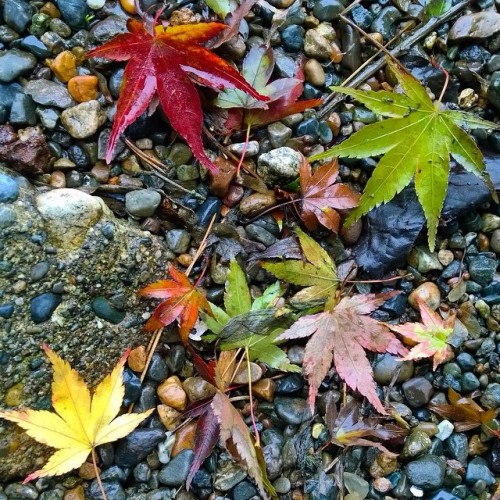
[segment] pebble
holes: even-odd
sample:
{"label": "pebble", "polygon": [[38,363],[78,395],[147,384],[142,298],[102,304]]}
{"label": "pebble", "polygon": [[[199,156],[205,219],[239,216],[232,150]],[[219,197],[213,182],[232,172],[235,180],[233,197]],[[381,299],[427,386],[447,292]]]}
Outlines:
{"label": "pebble", "polygon": [[468,464],[466,470],[465,480],[468,486],[472,486],[478,481],[484,481],[487,487],[495,483],[495,477],[490,470],[486,461],[486,460],[480,457],[476,457],[471,460]]}
{"label": "pebble", "polygon": [[490,241],[490,250],[496,253],[500,253],[500,229],[497,229],[493,231]]}
{"label": "pebble", "polygon": [[79,103],[86,102],[97,99],[98,95],[98,78],[94,75],[79,75],[71,78],[68,82],[68,91],[72,98]]}
{"label": "pebble", "polygon": [[121,467],[132,467],[136,465],[149,455],[165,437],[165,430],[157,428],[141,428],[135,430],[117,443],[115,447],[115,456],[114,458],[115,464]]}
{"label": "pebble", "polygon": [[[249,383],[248,368],[246,363],[242,363],[238,369],[235,372],[233,376],[233,383],[238,384],[246,385]],[[254,383],[258,381],[262,378],[263,372],[262,368],[257,363],[251,362],[249,364],[251,381]]]}
{"label": "pebble", "polygon": [[495,71],[491,76],[488,87],[487,94],[487,98],[490,103],[498,110],[500,110],[500,71]]}
{"label": "pebble", "polygon": [[128,213],[133,216],[139,218],[152,216],[160,204],[161,202],[161,196],[159,192],[148,189],[138,190],[128,192],[125,196],[125,206]]}
{"label": "pebble", "polygon": [[61,123],[72,137],[78,139],[83,139],[89,137],[97,132],[98,128],[106,122],[106,116],[101,110],[99,102],[95,100],[81,103],[76,106],[66,109],[61,114]]}
{"label": "pebble", "polygon": [[172,229],[166,233],[165,237],[167,245],[174,253],[179,254],[186,253],[189,249],[191,241],[191,237],[189,232],[183,229]]}
{"label": "pebble", "polygon": [[450,42],[462,41],[469,39],[484,39],[500,32],[500,14],[492,11],[486,11],[465,15],[461,15],[453,25],[448,34],[448,38]]}
{"label": "pebble", "polygon": [[201,227],[206,227],[209,223],[214,215],[216,215],[216,222],[219,220],[222,203],[218,198],[214,197],[208,197],[195,211],[198,218],[198,225]]}
{"label": "pebble", "polygon": [[26,93],[28,93],[37,104],[65,109],[74,105],[74,102],[66,87],[60,84],[47,80],[42,79],[40,80],[30,80],[25,87]]}
{"label": "pebble", "polygon": [[111,15],[94,24],[90,30],[90,34],[93,40],[98,43],[101,44],[109,40],[115,36],[127,32],[126,23],[126,18],[118,15]]}
{"label": "pebble", "polygon": [[157,409],[160,420],[167,430],[172,431],[177,427],[180,421],[181,412],[178,411],[172,408],[167,405],[162,404],[157,406]]}
{"label": "pebble", "polygon": [[127,361],[129,368],[135,372],[141,373],[144,370],[147,358],[146,350],[145,346],[142,345],[135,348],[131,351]]}
{"label": "pebble", "polygon": [[19,187],[15,179],[7,175],[0,173],[0,203],[3,203],[16,201],[19,195]]}
{"label": "pebble", "polygon": [[185,409],[187,402],[187,395],[178,376],[171,376],[164,381],[157,389],[157,394],[161,401],[163,403],[179,411],[183,411]]}
{"label": "pebble", "polygon": [[487,409],[495,409],[500,408],[500,383],[492,383],[487,386],[484,391],[480,399],[481,404]]}
{"label": "pebble", "polygon": [[304,42],[304,52],[307,57],[316,59],[320,61],[325,61],[329,60],[331,55],[333,51],[332,43],[324,36],[314,29],[306,31]]}
{"label": "pebble", "polygon": [[468,440],[466,434],[462,433],[452,433],[446,442],[446,446],[452,459],[459,461],[464,467],[467,463],[468,451]]}
{"label": "pebble", "polygon": [[291,138],[292,134],[292,129],[286,126],[282,123],[278,121],[273,123],[269,125],[267,129],[271,143],[274,148],[279,148],[285,145],[287,141]]}
{"label": "pebble", "polygon": [[444,459],[440,457],[432,455],[427,455],[417,460],[410,462],[406,467],[406,474],[410,483],[415,486],[424,490],[430,490],[439,488],[442,484],[444,480],[446,467],[446,463]]}
{"label": "pebble", "polygon": [[337,18],[340,13],[344,10],[345,6],[343,2],[339,0],[315,0],[313,7],[313,13],[315,17],[321,21],[331,21]]}
{"label": "pebble", "polygon": [[298,398],[276,397],[274,403],[276,412],[281,419],[288,424],[293,425],[298,425],[312,417],[306,400]]}
{"label": "pebble", "polygon": [[35,13],[35,9],[31,4],[24,0],[5,0],[3,11],[3,16],[5,23],[17,32],[21,34],[27,29],[32,19],[32,17]]}
{"label": "pebble", "polygon": [[403,448],[400,455],[404,460],[417,458],[425,454],[430,450],[431,446],[431,440],[429,436],[423,431],[415,430],[406,438]]}
{"label": "pebble", "polygon": [[232,461],[227,460],[218,465],[215,475],[214,486],[217,490],[224,492],[228,491],[243,480],[246,476],[246,473]]}
{"label": "pebble", "polygon": [[32,282],[36,282],[39,281],[45,277],[49,271],[50,267],[49,262],[45,261],[36,264],[31,268],[30,277]]}
{"label": "pebble", "polygon": [[193,403],[192,402],[207,398],[215,394],[215,389],[213,385],[207,382],[201,377],[196,376],[194,377],[188,377],[182,384],[185,391],[187,395],[189,402]]}
{"label": "pebble", "polygon": [[297,52],[301,51],[304,45],[304,38],[305,30],[300,26],[295,24],[291,24],[281,31],[280,35],[283,46],[287,52]]}
{"label": "pebble", "polygon": [[275,195],[273,191],[269,191],[265,193],[254,193],[248,196],[241,201],[239,206],[241,213],[250,217],[253,217],[270,208],[276,204],[276,199]]}
{"label": "pebble", "polygon": [[14,48],[1,53],[0,54],[0,82],[12,82],[20,76],[29,72],[36,66],[37,61],[35,56],[28,52],[27,52]]}
{"label": "pebble", "polygon": [[483,286],[484,286],[491,282],[493,278],[498,264],[496,259],[494,259],[484,254],[480,254],[471,258],[469,262],[469,271],[472,279],[476,282]]}
{"label": "pebble", "polygon": [[12,226],[17,221],[17,217],[16,212],[12,209],[13,208],[0,206],[0,229],[6,228]]}
{"label": "pebble", "polygon": [[319,87],[324,86],[326,81],[326,77],[325,72],[322,65],[315,59],[309,59],[304,66],[304,73],[306,81],[314,85]]}
{"label": "pebble", "polygon": [[425,406],[430,400],[434,392],[432,385],[425,377],[415,377],[403,383],[402,388],[409,406],[412,408],[419,408]]}
{"label": "pebble", "polygon": [[435,310],[439,307],[441,300],[441,295],[440,291],[438,287],[435,283],[431,282],[425,282],[410,293],[408,297],[408,302],[412,308],[418,310],[417,297],[421,300],[432,309]]}
{"label": "pebble", "polygon": [[109,300],[104,297],[100,296],[94,299],[91,304],[92,309],[96,315],[100,318],[105,320],[113,324],[117,324],[121,323],[124,319],[126,314],[124,311],[119,310],[112,305]]}
{"label": "pebble", "polygon": [[162,484],[169,486],[181,486],[185,481],[194,459],[194,454],[192,450],[184,450],[176,456],[167,464],[161,469],[158,475],[158,481]]}
{"label": "pebble", "polygon": [[76,75],[76,58],[71,51],[66,50],[58,54],[55,59],[45,61],[59,81],[66,83],[72,78]]}
{"label": "pebble", "polygon": [[272,402],[274,399],[276,384],[273,379],[269,378],[264,378],[252,385],[252,394],[259,398],[269,402]]}
{"label": "pebble", "polygon": [[8,498],[12,499],[27,500],[35,500],[39,498],[39,494],[37,490],[34,485],[28,484],[17,483],[13,483],[6,486],[4,491]]}
{"label": "pebble", "polygon": [[195,440],[197,425],[197,421],[191,421],[176,432],[175,437],[175,441],[171,453],[172,458],[176,456],[185,450],[190,450],[194,448],[195,444]]}
{"label": "pebble", "polygon": [[76,28],[84,26],[86,17],[89,12],[87,4],[85,0],[56,0],[56,4],[60,11],[64,20],[72,27]]}
{"label": "pebble", "polygon": [[424,246],[418,246],[411,251],[408,257],[408,262],[412,267],[416,268],[421,273],[426,273],[430,271],[437,270],[442,270],[443,266],[435,252],[430,252],[428,248]]}
{"label": "pebble", "polygon": [[49,292],[37,296],[32,299],[30,305],[31,317],[34,323],[38,324],[46,321],[50,319],[53,313],[62,301],[62,297],[60,295]]}
{"label": "pebble", "polygon": [[281,147],[261,155],[258,160],[257,172],[261,176],[265,183],[272,186],[277,185],[285,185],[294,180],[299,176],[301,157],[299,153],[292,149],[287,147]]}
{"label": "pebble", "polygon": [[435,437],[441,440],[441,441],[445,441],[452,434],[454,430],[454,426],[451,422],[447,420],[442,420],[438,425],[438,432]]}
{"label": "pebble", "polygon": [[255,487],[248,481],[243,481],[236,485],[233,491],[233,498],[240,500],[250,500],[257,495],[257,491]]}

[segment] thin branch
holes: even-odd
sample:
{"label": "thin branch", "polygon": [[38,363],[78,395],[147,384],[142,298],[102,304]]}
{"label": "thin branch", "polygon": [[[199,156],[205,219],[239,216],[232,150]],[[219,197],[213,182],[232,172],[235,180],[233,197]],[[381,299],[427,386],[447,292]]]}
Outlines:
{"label": "thin branch", "polygon": [[91,451],[92,459],[97,482],[100,490],[103,497],[103,500],[107,500],[106,492],[105,491],[100,477],[99,470],[97,466],[96,455],[94,447],[93,446]]}

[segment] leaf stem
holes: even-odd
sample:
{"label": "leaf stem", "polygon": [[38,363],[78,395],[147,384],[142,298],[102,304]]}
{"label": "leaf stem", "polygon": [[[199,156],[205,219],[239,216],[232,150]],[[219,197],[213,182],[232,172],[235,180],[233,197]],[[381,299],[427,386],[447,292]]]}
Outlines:
{"label": "leaf stem", "polygon": [[260,448],[260,437],[255,418],[252,390],[251,366],[249,359],[249,350],[248,345],[245,349],[245,353],[247,366],[248,382],[249,394],[250,412],[255,439],[255,446]]}
{"label": "leaf stem", "polygon": [[240,169],[243,163],[248,146],[250,134],[251,126],[250,122],[247,127],[245,141],[241,156],[236,170],[236,178],[238,178],[239,177]]}
{"label": "leaf stem", "polygon": [[445,68],[441,67],[438,68],[444,73],[445,77],[445,81],[439,97],[437,101],[435,106],[437,111],[439,108],[449,83],[449,73]]}
{"label": "leaf stem", "polygon": [[95,449],[93,446],[91,452],[92,456],[92,460],[97,482],[100,490],[103,497],[103,500],[107,500],[107,497],[100,477],[99,470],[97,466],[96,456]]}

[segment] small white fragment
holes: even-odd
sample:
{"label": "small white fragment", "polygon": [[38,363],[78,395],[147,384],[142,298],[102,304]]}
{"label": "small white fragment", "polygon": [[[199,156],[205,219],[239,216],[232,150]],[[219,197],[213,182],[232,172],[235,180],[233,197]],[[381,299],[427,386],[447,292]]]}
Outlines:
{"label": "small white fragment", "polygon": [[410,486],[410,491],[414,497],[418,498],[422,498],[424,494],[424,491],[421,489],[414,486]]}
{"label": "small white fragment", "polygon": [[96,10],[101,9],[105,4],[106,0],[87,0],[87,4],[89,8]]}
{"label": "small white fragment", "polygon": [[454,430],[454,426],[451,422],[447,420],[443,420],[438,426],[439,431],[436,435],[435,437],[436,437],[442,441],[446,440],[453,432]]}

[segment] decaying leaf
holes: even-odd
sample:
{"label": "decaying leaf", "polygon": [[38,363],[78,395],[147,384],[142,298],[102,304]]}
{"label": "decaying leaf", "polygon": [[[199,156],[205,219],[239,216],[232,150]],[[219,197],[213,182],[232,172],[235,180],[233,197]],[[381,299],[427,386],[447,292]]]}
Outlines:
{"label": "decaying leaf", "polygon": [[463,397],[451,388],[448,388],[448,399],[451,404],[430,404],[428,408],[442,417],[450,420],[454,422],[455,432],[463,432],[481,426],[486,430],[490,430],[487,424],[496,417],[498,410],[485,410],[478,405],[471,397]]}
{"label": "decaying leaf", "polygon": [[449,154],[467,170],[483,178],[490,188],[493,198],[497,200],[496,193],[486,172],[482,155],[474,141],[461,127],[486,129],[497,128],[497,125],[461,111],[442,111],[438,102],[435,106],[423,86],[405,69],[388,60],[389,69],[393,72],[406,95],[383,91],[363,91],[342,87],[331,87],[335,91],[349,95],[376,113],[389,119],[365,126],[346,140],[325,152],[310,158],[311,161],[337,156],[355,158],[383,155],[366,186],[357,208],[353,210],[347,220],[349,225],[375,207],[390,200],[414,179],[416,192],[427,222],[429,248],[434,249],[439,218],[446,194],[450,165]]}
{"label": "decaying leaf", "polygon": [[322,103],[321,99],[313,99],[301,101],[297,101],[303,92],[303,74],[301,68],[297,66],[295,78],[282,78],[269,82],[275,66],[274,53],[272,47],[256,46],[250,49],[243,62],[241,74],[250,85],[261,94],[266,96],[270,99],[265,102],[256,99],[247,93],[237,89],[225,90],[219,94],[214,103],[219,108],[245,108],[239,118],[234,114],[230,117],[230,121],[238,120],[247,125],[257,126],[277,121],[291,114],[302,112],[306,109],[316,106]]}
{"label": "decaying leaf", "polygon": [[452,359],[454,356],[453,348],[447,343],[448,337],[454,332],[455,315],[451,314],[444,322],[438,314],[430,308],[421,300],[417,299],[419,309],[422,323],[406,323],[402,325],[388,325],[390,329],[398,333],[407,339],[416,344],[402,360],[412,360],[433,357],[433,371],[441,364]]}
{"label": "decaying leaf", "polygon": [[136,19],[129,19],[127,23],[128,33],[120,34],[110,41],[89,52],[89,57],[100,57],[117,61],[128,61],[125,69],[124,80],[106,152],[106,160],[108,164],[112,159],[116,143],[125,129],[147,110],[156,94],[171,125],[187,142],[196,158],[210,170],[217,172],[217,168],[205,154],[202,141],[202,131],[203,115],[199,96],[193,81],[219,90],[223,88],[238,88],[248,93],[258,100],[269,100],[266,96],[261,95],[252,88],[230,64],[202,45],[227,29],[226,25],[214,22],[163,27],[162,25],[152,26],[150,33],[144,24]]}
{"label": "decaying leaf", "polygon": [[359,199],[359,194],[355,192],[346,184],[336,183],[339,171],[337,159],[326,164],[322,165],[312,175],[310,163],[303,157],[300,172],[300,180],[302,207],[302,211],[301,216],[307,228],[311,231],[317,228],[318,222],[325,227],[336,233],[338,232],[341,220],[338,209],[350,209],[357,206]]}
{"label": "decaying leaf", "polygon": [[409,431],[393,424],[382,424],[381,419],[376,417],[372,418],[360,419],[359,413],[360,409],[359,403],[353,400],[341,408],[338,413],[335,403],[331,402],[327,405],[327,409],[325,419],[331,438],[331,443],[344,448],[355,446],[364,446],[377,448],[388,455],[393,457],[397,455],[390,451],[379,442],[372,439],[384,441],[405,436]]}
{"label": "decaying leaf", "polygon": [[40,410],[0,410],[0,417],[17,424],[31,437],[37,441],[57,449],[43,468],[29,475],[24,482],[43,477],[64,474],[82,465],[97,446],[115,441],[127,435],[152,413],[154,409],[139,414],[134,413],[117,416],[121,407],[125,392],[122,378],[123,370],[129,351],[122,357],[112,372],[96,388],[92,397],[86,384],[77,372],[44,343],[43,347],[53,367],[52,404],[55,412]]}
{"label": "decaying leaf", "polygon": [[408,352],[386,325],[368,316],[397,292],[387,292],[376,295],[370,294],[342,298],[339,303],[332,308],[321,313],[303,316],[277,338],[280,340],[287,340],[311,337],[306,344],[303,366],[304,373],[309,383],[309,395],[308,400],[312,413],[314,413],[314,405],[318,389],[333,363],[339,375],[349,387],[360,392],[380,413],[386,413],[383,405],[376,392],[372,368],[366,354],[365,349],[374,352],[404,355]]}
{"label": "decaying leaf", "polygon": [[333,298],[338,285],[338,280],[336,267],[334,261],[324,249],[313,239],[300,229],[296,231],[305,260],[285,260],[284,262],[274,263],[267,262],[262,264],[262,267],[273,274],[280,279],[285,280],[295,285],[306,287],[301,290],[292,298],[291,303],[298,307],[302,304],[309,305],[316,302],[323,303],[325,300]]}
{"label": "decaying leaf", "polygon": [[177,319],[179,323],[179,334],[184,344],[187,344],[190,332],[198,319],[199,309],[210,315],[212,314],[210,306],[206,298],[196,287],[196,285],[193,286],[185,274],[179,272],[174,266],[170,265],[168,270],[173,280],[161,280],[145,287],[138,292],[138,295],[146,297],[165,299],[155,310],[153,314],[146,324],[145,329],[149,331],[153,331],[169,325]]}

